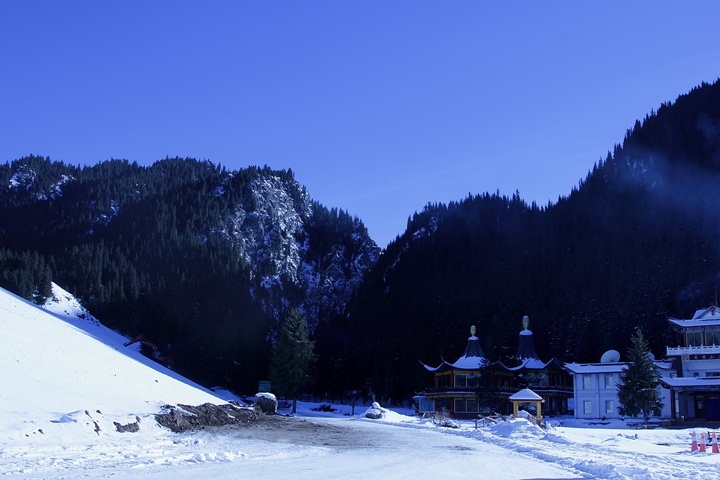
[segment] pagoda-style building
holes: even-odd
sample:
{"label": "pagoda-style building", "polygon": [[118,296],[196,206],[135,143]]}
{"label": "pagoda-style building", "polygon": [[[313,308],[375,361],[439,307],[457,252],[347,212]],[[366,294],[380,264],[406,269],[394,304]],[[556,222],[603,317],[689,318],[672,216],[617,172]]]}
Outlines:
{"label": "pagoda-style building", "polygon": [[497,412],[509,415],[512,411],[512,405],[509,398],[521,389],[530,388],[543,398],[542,413],[546,415],[563,413],[567,411],[568,399],[572,397],[572,380],[559,361],[555,359],[545,362],[539,359],[534,346],[533,334],[528,328],[528,317],[523,318],[523,328],[519,336],[518,348],[515,358],[517,365],[508,366],[500,361],[490,362],[485,356],[481,348],[473,325],[464,353],[453,363],[444,361],[437,367],[431,367],[423,364],[424,368],[434,374],[434,386],[415,399],[420,411],[424,413],[443,410],[456,418],[476,418],[479,413],[487,413],[487,399],[491,398]]}
{"label": "pagoda-style building", "polygon": [[509,397],[522,388],[529,388],[543,398],[543,413],[552,415],[566,413],[568,409],[568,401],[573,395],[573,383],[572,378],[564,368],[562,363],[554,357],[546,362],[540,359],[535,350],[533,332],[528,328],[529,320],[526,315],[523,319],[523,330],[519,333],[518,348],[515,358],[520,363],[515,366],[507,366],[500,361],[496,362],[496,374],[499,378],[512,376],[512,380],[501,382],[505,387],[500,389],[501,398]]}
{"label": "pagoda-style building", "polygon": [[423,364],[427,370],[434,373],[434,387],[430,389],[422,396],[416,398],[425,412],[444,411],[457,418],[465,418],[476,417],[481,410],[477,393],[480,383],[481,374],[489,367],[490,363],[485,357],[478,339],[475,335],[475,326],[472,326],[464,353],[453,363],[444,361],[437,367],[433,368]]}

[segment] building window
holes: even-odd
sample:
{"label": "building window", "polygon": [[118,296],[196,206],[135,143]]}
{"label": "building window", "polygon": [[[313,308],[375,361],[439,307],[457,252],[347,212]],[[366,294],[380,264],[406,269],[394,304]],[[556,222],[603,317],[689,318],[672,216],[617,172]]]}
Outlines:
{"label": "building window", "polygon": [[477,388],[479,385],[479,375],[471,374],[455,374],[455,388]]}
{"label": "building window", "polygon": [[477,399],[455,399],[455,413],[479,413],[479,405]]}
{"label": "building window", "polygon": [[434,400],[426,397],[419,397],[417,403],[419,412],[431,412],[435,411]]}
{"label": "building window", "polygon": [[607,389],[612,389],[615,387],[614,382],[614,375],[612,374],[606,374],[608,373],[604,374],[604,388]]}
{"label": "building window", "polygon": [[450,411],[452,406],[451,401],[451,399],[447,398],[438,398],[435,402],[435,407],[436,411],[441,412],[448,412]]}
{"label": "building window", "polygon": [[698,331],[688,331],[686,334],[686,346],[702,346],[702,333]]}
{"label": "building window", "polygon": [[709,345],[720,346],[720,330],[718,329],[711,329],[706,331],[706,345]]}
{"label": "building window", "polygon": [[527,373],[526,376],[527,383],[529,387],[548,387],[549,383],[548,379],[548,375],[545,373]]}
{"label": "building window", "polygon": [[591,376],[586,374],[587,375],[582,375],[582,382],[583,388],[584,390],[588,390],[592,389],[592,378]]}
{"label": "building window", "polygon": [[606,400],[605,403],[605,413],[608,414],[613,414],[615,413],[614,402],[613,400]]}
{"label": "building window", "polygon": [[583,401],[583,412],[586,414],[591,414],[592,412],[592,401],[588,400],[584,400],[586,401]]}

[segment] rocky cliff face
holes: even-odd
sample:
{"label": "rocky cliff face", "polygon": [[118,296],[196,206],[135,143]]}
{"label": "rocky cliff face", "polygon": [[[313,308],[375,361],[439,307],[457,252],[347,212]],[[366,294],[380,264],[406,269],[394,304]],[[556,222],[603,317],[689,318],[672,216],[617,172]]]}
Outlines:
{"label": "rocky cliff face", "polygon": [[[268,175],[254,179],[247,187],[244,201],[237,203],[228,218],[228,237],[238,246],[245,262],[250,265],[253,277],[259,278],[261,284],[270,285],[284,277],[293,282],[299,282],[299,270],[302,260],[302,241],[305,236],[304,226],[312,216],[312,207],[309,195],[296,181],[284,182],[277,176]],[[297,194],[297,201],[292,199],[291,190]]]}
{"label": "rocky cliff face", "polygon": [[[302,297],[301,303],[313,328],[325,312],[340,313],[361,281],[364,275],[377,261],[380,251],[359,219],[339,216],[328,220],[317,219],[323,213],[324,207],[314,204],[304,187],[294,180],[285,180],[275,175],[263,175],[251,181],[247,186],[243,196],[244,200],[236,204],[226,220],[228,238],[237,246],[244,261],[249,267],[255,288],[255,295],[263,304],[264,309],[276,318],[293,302],[287,296],[294,292]],[[312,224],[324,221],[341,222],[345,224],[334,226],[332,238],[321,241],[313,236]]]}

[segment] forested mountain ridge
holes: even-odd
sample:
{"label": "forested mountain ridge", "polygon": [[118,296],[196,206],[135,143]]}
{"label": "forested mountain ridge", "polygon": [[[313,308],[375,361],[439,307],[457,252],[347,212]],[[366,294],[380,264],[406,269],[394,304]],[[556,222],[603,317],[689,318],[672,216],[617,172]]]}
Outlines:
{"label": "forested mountain ridge", "polygon": [[82,169],[40,157],[28,157],[0,166],[0,259],[3,287],[41,300],[51,279],[80,297],[93,314],[121,332],[142,333],[176,358],[177,370],[208,385],[221,384],[247,392],[267,373],[269,346],[280,318],[293,306],[302,306],[311,324],[317,356],[314,391],[339,395],[348,390],[371,392],[384,399],[403,400],[432,380],[418,360],[431,364],[461,355],[470,325],[475,325],[484,351],[490,359],[512,361],[523,315],[529,315],[538,353],[545,360],[596,362],[608,348],[625,352],[636,327],[641,327],[656,356],[664,357],[664,347],[681,342],[666,322],[668,316],[687,317],[696,309],[716,302],[720,267],[720,206],[715,190],[720,181],[720,83],[702,85],[636,122],[626,135],[569,194],[545,206],[525,203],[518,192],[510,197],[486,193],[445,204],[431,204],[409,218],[406,230],[381,253],[357,217],[314,203],[289,172],[254,167],[231,173],[211,163],[187,159],[166,159],[146,168],[117,159]]}
{"label": "forested mountain ridge", "polygon": [[[169,157],[146,168],[120,159],[80,168],[33,155],[0,166],[0,263],[3,267],[2,285],[40,302],[48,293],[50,279],[76,294],[90,310],[108,325],[130,335],[141,334],[158,345],[176,361],[176,368],[206,383],[248,389],[267,372],[267,347],[280,319],[288,309],[298,306],[304,310],[311,327],[340,314],[368,268],[378,259],[379,251],[361,221],[346,212],[327,208],[313,201],[291,172],[254,167],[232,172],[208,162]],[[239,372],[247,368],[255,370],[244,378]]]}
{"label": "forested mountain ridge", "polygon": [[476,324],[483,349],[492,360],[514,356],[522,315],[529,315],[540,357],[595,363],[608,348],[626,352],[634,329],[640,326],[658,358],[665,355],[665,346],[681,342],[666,322],[668,316],[683,317],[716,301],[720,267],[720,204],[715,190],[720,182],[720,83],[704,84],[664,105],[628,130],[624,142],[597,163],[570,194],[547,206],[529,205],[517,193],[511,197],[492,194],[470,196],[458,202],[428,205],[409,219],[406,232],[389,245],[351,303],[347,319],[339,325],[361,345],[347,362],[349,375],[359,374],[352,364],[364,364],[366,377],[353,380],[357,383],[369,382],[385,396],[403,399],[432,380],[417,362],[432,363],[457,358],[463,350],[470,324]]}

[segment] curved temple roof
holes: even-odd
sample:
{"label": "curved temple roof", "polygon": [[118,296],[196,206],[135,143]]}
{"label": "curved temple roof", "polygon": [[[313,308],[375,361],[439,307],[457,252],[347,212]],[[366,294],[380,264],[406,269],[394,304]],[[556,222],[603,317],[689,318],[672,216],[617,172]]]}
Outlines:
{"label": "curved temple roof", "polygon": [[[508,371],[519,371],[525,369],[537,370],[550,369],[548,368],[561,370],[562,366],[557,359],[554,358],[547,362],[540,360],[535,350],[533,336],[532,332],[528,328],[529,320],[526,315],[523,319],[523,329],[519,335],[519,344],[516,357],[521,363],[514,367],[509,367],[498,361],[492,364]],[[491,363],[485,356],[478,339],[475,335],[475,326],[471,327],[471,335],[468,339],[463,355],[454,362],[448,362],[443,359],[442,363],[436,367],[432,367],[420,362],[426,370],[433,372],[451,370],[476,370],[491,365]]]}
{"label": "curved temple roof", "polygon": [[451,369],[472,370],[476,370],[486,366],[490,363],[485,357],[478,339],[475,335],[475,326],[471,326],[471,335],[468,339],[463,355],[454,363],[450,363],[444,360],[438,367],[432,367],[422,364],[426,369],[433,372]]}

